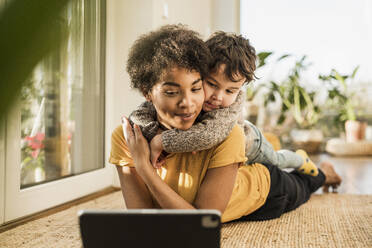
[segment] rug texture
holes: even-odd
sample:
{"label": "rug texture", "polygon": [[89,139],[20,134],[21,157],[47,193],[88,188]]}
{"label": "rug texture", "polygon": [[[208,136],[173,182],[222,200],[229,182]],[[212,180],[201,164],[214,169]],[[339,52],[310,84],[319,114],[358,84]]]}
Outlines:
{"label": "rug texture", "polygon": [[329,248],[338,247],[372,247],[372,195],[354,195],[332,194],[324,194],[320,195],[313,195],[309,201],[295,210],[285,214],[279,218],[274,220],[257,222],[234,222],[225,224],[222,230],[222,234],[221,247],[325,247]]}
{"label": "rug texture", "polygon": [[[221,247],[341,247],[372,247],[372,195],[357,195],[326,194],[322,195],[313,195],[309,201],[297,209],[275,220],[256,222],[235,222],[224,224],[221,233]],[[77,211],[81,209],[116,209],[124,207],[122,196],[119,191],[70,208],[57,213],[25,224],[4,232],[0,234],[0,248],[49,247],[82,247],[81,243],[77,217]]]}

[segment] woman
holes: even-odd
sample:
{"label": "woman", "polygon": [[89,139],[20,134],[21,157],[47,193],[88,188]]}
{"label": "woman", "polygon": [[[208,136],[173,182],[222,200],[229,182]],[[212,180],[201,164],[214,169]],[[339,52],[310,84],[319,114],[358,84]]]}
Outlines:
{"label": "woman", "polygon": [[[240,219],[249,219],[254,220],[275,218],[307,201],[311,193],[325,183],[331,183],[336,174],[329,165],[325,175],[320,169],[319,175],[315,177],[284,172],[276,168],[259,164],[243,166],[246,159],[244,153],[244,134],[240,127],[235,126],[227,138],[221,143],[209,149],[195,153],[176,153],[168,155],[161,169],[156,170],[151,166],[149,147],[138,126],[133,126],[125,119],[123,127],[119,126],[113,133],[110,162],[117,165],[123,195],[128,208],[203,209],[218,209],[222,214],[222,222]],[[200,112],[204,101],[202,79],[208,72],[209,51],[196,33],[181,26],[165,26],[160,29],[143,36],[135,42],[130,53],[127,67],[133,87],[141,91],[145,98],[155,106],[158,122],[156,126],[150,127],[160,131],[173,128],[186,130],[192,126]]]}

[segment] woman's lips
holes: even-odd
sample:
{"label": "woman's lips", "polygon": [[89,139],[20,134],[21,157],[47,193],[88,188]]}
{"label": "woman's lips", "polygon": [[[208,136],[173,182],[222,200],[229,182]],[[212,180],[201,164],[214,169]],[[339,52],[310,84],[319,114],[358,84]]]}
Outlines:
{"label": "woman's lips", "polygon": [[184,121],[188,121],[193,119],[195,115],[195,113],[185,113],[183,114],[177,114],[175,115],[179,117]]}

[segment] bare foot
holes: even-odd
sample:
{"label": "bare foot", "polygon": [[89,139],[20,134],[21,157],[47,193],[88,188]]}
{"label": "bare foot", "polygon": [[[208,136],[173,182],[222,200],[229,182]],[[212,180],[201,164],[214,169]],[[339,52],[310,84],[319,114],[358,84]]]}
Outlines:
{"label": "bare foot", "polygon": [[323,187],[323,192],[328,193],[329,191],[329,189],[330,185],[333,189],[333,192],[337,192],[337,187],[341,184],[342,180],[342,179],[336,172],[332,164],[328,162],[322,162],[320,166],[321,169],[325,175],[326,178]]}

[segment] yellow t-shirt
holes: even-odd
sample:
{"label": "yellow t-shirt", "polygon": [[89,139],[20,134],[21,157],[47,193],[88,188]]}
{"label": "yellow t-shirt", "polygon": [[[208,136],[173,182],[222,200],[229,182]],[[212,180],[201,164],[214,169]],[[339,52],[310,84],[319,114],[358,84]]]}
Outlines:
{"label": "yellow t-shirt", "polygon": [[[191,153],[175,153],[168,155],[162,168],[157,171],[162,180],[167,183],[170,187],[184,199],[191,204],[193,204],[200,186],[208,169],[225,166],[236,163],[242,164],[239,168],[232,195],[225,211],[222,216],[222,222],[230,221],[239,218],[252,212],[264,204],[266,198],[269,192],[270,184],[270,176],[267,168],[259,164],[243,166],[246,159],[245,155],[244,134],[242,129],[236,125],[226,139],[218,145],[208,150],[198,151],[195,155]],[[112,134],[111,143],[111,152],[109,162],[116,165],[125,166],[134,166],[129,150],[124,139],[122,126],[118,126]]]}

